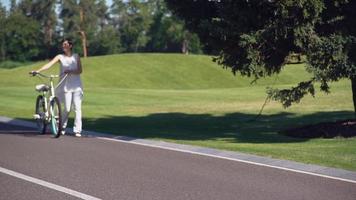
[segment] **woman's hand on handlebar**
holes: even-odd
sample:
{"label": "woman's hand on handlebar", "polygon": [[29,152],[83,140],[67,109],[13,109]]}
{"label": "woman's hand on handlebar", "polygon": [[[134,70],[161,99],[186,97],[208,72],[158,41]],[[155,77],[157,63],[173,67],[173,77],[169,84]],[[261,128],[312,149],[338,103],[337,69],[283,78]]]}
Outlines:
{"label": "woman's hand on handlebar", "polygon": [[33,76],[37,75],[39,72],[37,71],[30,71],[29,74]]}

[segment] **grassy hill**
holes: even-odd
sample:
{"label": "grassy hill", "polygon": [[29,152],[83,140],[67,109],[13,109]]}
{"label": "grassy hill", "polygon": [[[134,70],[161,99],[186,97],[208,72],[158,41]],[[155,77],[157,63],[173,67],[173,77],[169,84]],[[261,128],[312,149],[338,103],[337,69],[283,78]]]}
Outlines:
{"label": "grassy hill", "polygon": [[[90,57],[86,59],[82,59],[84,69],[83,80],[87,88],[100,87],[128,88],[133,89],[199,89],[228,88],[245,87],[250,85],[252,78],[244,78],[237,76],[233,76],[230,70],[226,70],[212,61],[211,56],[172,54],[122,54],[96,57]],[[0,69],[0,85],[7,86],[9,85],[26,86],[33,84],[34,79],[30,79],[27,73],[30,70],[37,69],[45,63],[39,62],[31,65],[21,67],[13,69]],[[283,73],[278,77],[277,84],[294,84],[306,77],[307,75],[302,65],[289,65]],[[271,85],[275,78],[260,79],[256,85]],[[58,64],[50,71],[53,73],[58,73]]]}
{"label": "grassy hill", "polygon": [[[120,54],[82,59],[84,71],[82,77],[84,83],[83,122],[84,129],[137,137],[154,139],[250,153],[272,157],[347,169],[356,170],[356,138],[310,139],[300,139],[279,135],[279,131],[294,127],[326,121],[340,120],[353,117],[353,110],[350,81],[344,80],[331,84],[331,94],[326,94],[318,92],[315,98],[308,96],[299,103],[285,110],[278,102],[269,102],[266,106],[262,115],[258,120],[251,121],[259,111],[265,100],[266,96],[265,90],[267,86],[282,88],[294,85],[300,81],[309,78],[302,65],[287,65],[281,74],[275,77],[260,80],[254,85],[250,85],[252,79],[233,76],[231,72],[213,63],[210,56],[167,54]],[[28,72],[38,68],[45,63],[41,62],[12,69],[0,69],[0,115],[23,119],[31,120],[34,109],[35,98],[37,94],[34,90],[34,85],[45,81],[35,77],[30,78]],[[58,66],[54,66],[50,73],[58,73]]]}

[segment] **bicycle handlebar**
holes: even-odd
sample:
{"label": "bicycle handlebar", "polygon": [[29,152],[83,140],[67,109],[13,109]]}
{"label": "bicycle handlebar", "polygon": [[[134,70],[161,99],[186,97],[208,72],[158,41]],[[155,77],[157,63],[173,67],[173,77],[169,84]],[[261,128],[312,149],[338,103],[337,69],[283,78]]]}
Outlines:
{"label": "bicycle handlebar", "polygon": [[[28,73],[31,74],[33,76],[34,76],[38,75],[43,77],[52,79],[53,78],[57,78],[61,76],[57,75],[48,75],[50,76],[43,74],[42,74],[36,71],[32,71]],[[65,74],[63,77],[55,87],[56,88],[60,86],[64,81],[66,79],[68,75],[69,74]]]}
{"label": "bicycle handlebar", "polygon": [[49,75],[49,76],[35,71],[32,71],[28,73],[31,74],[33,76],[39,75],[40,76],[47,78],[57,78],[60,76],[58,75]]}

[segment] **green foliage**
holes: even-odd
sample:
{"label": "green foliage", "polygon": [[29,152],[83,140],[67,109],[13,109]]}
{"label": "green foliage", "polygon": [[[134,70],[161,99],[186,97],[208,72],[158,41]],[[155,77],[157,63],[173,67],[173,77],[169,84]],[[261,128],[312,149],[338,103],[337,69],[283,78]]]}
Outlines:
{"label": "green foliage", "polygon": [[63,0],[62,3],[61,10],[59,16],[59,17],[62,21],[63,32],[65,33],[65,37],[71,37],[74,39],[78,38],[79,37],[77,33],[78,30],[80,29],[79,24],[80,19],[79,16],[78,6],[76,0]]}
{"label": "green foliage", "polygon": [[153,16],[153,21],[150,27],[148,34],[150,38],[146,47],[148,51],[155,51],[160,52],[164,51],[173,52],[177,52],[181,51],[181,44],[182,38],[177,37],[178,33],[183,31],[182,23],[175,18],[170,15],[167,15],[168,11],[164,4],[157,0],[157,4],[154,9],[155,14]]}
{"label": "green foliage", "polygon": [[256,77],[256,79],[274,74],[279,73],[283,66],[287,57],[291,51],[296,52],[301,52],[301,44],[308,42],[311,28],[320,13],[322,6],[322,2],[313,0],[285,1],[236,1],[232,0],[220,1],[190,1],[166,0],[169,6],[176,14],[184,19],[189,28],[198,33],[199,37],[205,42],[209,43],[215,51],[220,52],[215,61],[227,68],[231,68],[234,74],[239,73],[243,75]]}
{"label": "green foliage", "polygon": [[[231,69],[234,74],[240,73],[245,76],[251,76],[257,79],[279,73],[284,67],[291,53],[301,53],[306,55],[308,64],[307,69],[313,76],[310,80],[302,81],[298,86],[283,90],[271,89],[267,92],[271,98],[281,101],[285,107],[290,106],[292,102],[299,102],[302,97],[308,93],[314,95],[314,86],[315,82],[321,82],[320,90],[329,92],[329,83],[346,77],[356,82],[356,44],[355,40],[356,34],[356,1],[342,0],[297,0],[275,1],[268,0],[236,1],[232,0],[212,1],[166,0],[170,9],[184,20],[191,30],[197,32],[201,40],[208,43],[210,48],[220,53],[214,60],[225,68]],[[353,88],[355,107],[356,112],[356,84]]]}
{"label": "green foliage", "polygon": [[113,27],[108,26],[104,26],[97,34],[97,35],[90,44],[89,50],[91,55],[104,55],[113,54],[121,52],[121,46],[120,37]]}
{"label": "green foliage", "polygon": [[[6,33],[5,28],[1,28],[0,31],[0,61],[4,61],[6,59],[5,57],[6,51],[5,47],[6,43],[5,37]],[[5,27],[6,19],[6,8],[2,6],[1,1],[0,4],[0,27]]]}
{"label": "green foliage", "polygon": [[[156,6],[152,9],[154,13],[153,16],[153,21],[150,27],[148,34],[151,37],[146,47],[147,51],[160,52],[181,52],[186,51],[198,54],[202,53],[199,39],[196,34],[190,32],[186,30],[184,23],[175,16],[168,10],[164,1],[162,0],[158,0],[154,6]],[[187,49],[184,49],[184,45],[187,45]]]}
{"label": "green foliage", "polygon": [[55,54],[53,46],[57,38],[55,31],[57,23],[57,17],[55,13],[55,8],[56,0],[49,0],[45,1],[39,0],[23,0],[18,3],[18,10],[28,18],[35,20],[40,26],[40,32],[36,39],[39,45],[38,49],[39,51],[39,55],[33,59],[43,58],[47,58]]}
{"label": "green foliage", "polygon": [[147,33],[146,33],[151,23],[152,19],[149,7],[147,2],[143,1],[136,0],[126,1],[118,0],[113,2],[113,7],[112,14],[120,16],[117,23],[121,26],[120,31],[121,40],[124,45],[125,50],[129,52],[136,52],[143,49],[147,43],[149,39]]}
{"label": "green foliage", "polygon": [[301,82],[295,87],[290,88],[292,89],[288,89],[278,90],[280,89],[267,88],[268,99],[269,98],[278,101],[282,102],[284,108],[286,108],[292,105],[292,103],[299,103],[304,96],[309,93],[310,94],[314,97],[315,95],[315,89],[313,83],[314,80],[310,80],[312,81]]}
{"label": "green foliage", "polygon": [[[93,15],[95,14],[94,7],[94,1],[87,1],[67,0],[63,0],[61,6],[61,10],[58,18],[62,20],[63,36],[65,38],[70,38],[74,41],[74,45],[73,50],[78,53],[83,54],[83,50],[82,48],[80,31],[84,31],[89,42],[93,35],[93,27],[92,27],[96,20],[95,20]],[[80,14],[82,10],[83,14],[83,20],[82,22]]]}
{"label": "green foliage", "polygon": [[[114,0],[112,6],[108,7],[105,0],[50,0],[46,1],[36,0],[12,0],[11,5],[8,11],[0,3],[0,61],[9,60],[37,60],[53,58],[57,54],[61,52],[61,47],[60,43],[63,39],[68,37],[72,39],[74,43],[74,51],[79,54],[83,54],[82,33],[85,33],[88,56],[111,54],[122,52],[177,52],[188,51],[194,53],[201,53],[201,45],[198,37],[194,34],[186,30],[185,26],[182,21],[173,16],[166,6],[164,0]],[[15,32],[16,38],[7,38]],[[21,29],[16,30],[15,26],[21,27]]]}
{"label": "green foliage", "polygon": [[310,49],[307,55],[307,59],[309,60],[309,64],[307,68],[311,73],[313,73],[316,81],[320,81],[322,84],[321,90],[328,92],[329,91],[328,82],[337,81],[342,78],[348,78],[350,79],[356,75],[356,69],[355,63],[350,59],[349,54],[351,47],[356,45],[356,40],[351,39],[340,35],[335,35],[333,34],[327,37],[320,37]]}
{"label": "green foliage", "polygon": [[121,44],[121,50],[125,52],[135,52],[139,51],[154,52],[182,52],[183,46],[188,45],[188,50],[194,53],[201,53],[200,42],[196,35],[187,31],[182,21],[173,16],[170,11],[166,7],[164,0],[148,0],[150,1],[134,0],[127,1],[119,0],[115,0],[111,9],[112,18],[111,18],[110,22],[117,30],[120,36]]}
{"label": "green foliage", "polygon": [[6,18],[5,23],[6,32],[4,37],[5,39],[6,59],[15,60],[21,61],[30,60],[39,55],[40,52],[38,47],[39,47],[38,35],[40,34],[40,26],[38,22],[32,19],[25,16],[20,12],[17,11],[12,13]]}

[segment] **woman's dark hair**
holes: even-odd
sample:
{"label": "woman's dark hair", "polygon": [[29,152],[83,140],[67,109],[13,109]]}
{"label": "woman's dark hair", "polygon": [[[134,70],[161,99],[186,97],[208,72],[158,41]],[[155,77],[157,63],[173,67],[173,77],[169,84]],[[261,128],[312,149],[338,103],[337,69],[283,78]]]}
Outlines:
{"label": "woman's dark hair", "polygon": [[73,43],[71,39],[70,38],[66,38],[62,40],[62,43],[66,41],[69,42],[67,43],[73,47]]}

